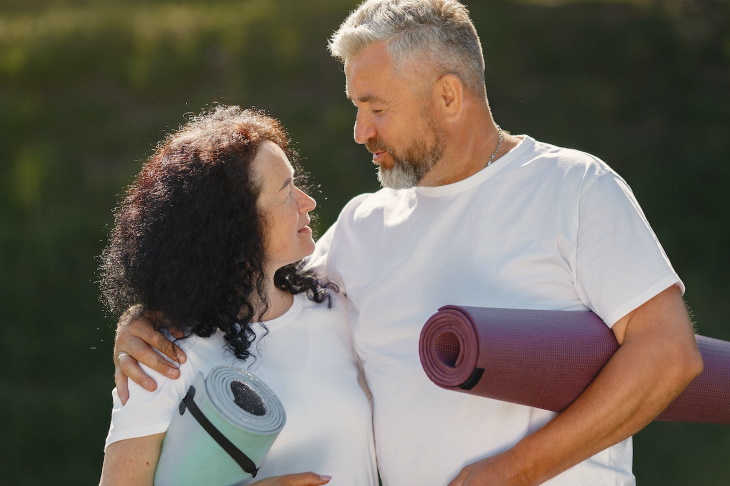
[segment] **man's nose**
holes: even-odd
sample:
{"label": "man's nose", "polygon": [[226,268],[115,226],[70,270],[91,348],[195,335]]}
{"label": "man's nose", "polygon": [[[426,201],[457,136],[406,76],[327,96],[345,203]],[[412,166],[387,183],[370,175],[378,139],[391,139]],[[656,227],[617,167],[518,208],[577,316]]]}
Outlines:
{"label": "man's nose", "polygon": [[354,138],[357,143],[364,144],[369,140],[374,139],[376,134],[375,126],[371,117],[362,110],[358,110],[354,127]]}

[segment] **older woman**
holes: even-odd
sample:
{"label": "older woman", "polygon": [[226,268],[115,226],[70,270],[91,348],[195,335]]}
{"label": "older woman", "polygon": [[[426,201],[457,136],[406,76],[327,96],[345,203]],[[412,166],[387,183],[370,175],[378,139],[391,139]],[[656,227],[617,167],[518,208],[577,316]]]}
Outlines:
{"label": "older woman", "polygon": [[218,107],[195,118],[165,139],[144,166],[115,214],[115,224],[101,261],[102,296],[111,312],[119,313],[134,305],[161,331],[183,337],[177,341],[188,358],[180,367],[181,380],[170,380],[148,369],[159,385],[153,393],[131,383],[129,399],[124,407],[115,389],[111,425],[107,439],[101,484],[152,484],[164,435],[181,399],[199,371],[205,374],[219,364],[247,369],[272,387],[287,411],[287,424],[266,457],[257,477],[260,486],[279,484],[306,485],[332,484],[369,486],[377,484],[369,402],[358,380],[358,368],[344,314],[346,302],[334,289],[325,288],[313,274],[302,270],[298,262],[314,250],[309,214],[316,202],[296,185],[288,136],[276,120],[257,111],[232,107]]}

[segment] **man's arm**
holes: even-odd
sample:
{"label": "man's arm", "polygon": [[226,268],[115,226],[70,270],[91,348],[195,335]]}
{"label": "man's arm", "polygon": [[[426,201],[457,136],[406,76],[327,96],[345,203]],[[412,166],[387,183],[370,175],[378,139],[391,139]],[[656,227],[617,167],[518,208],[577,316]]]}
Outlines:
{"label": "man's arm", "polygon": [[187,360],[184,352],[163,334],[155,330],[150,322],[143,315],[143,309],[139,306],[134,306],[127,310],[119,319],[113,357],[115,368],[114,378],[118,394],[123,406],[129,398],[128,383],[128,377],[147,390],[153,392],[156,388],[156,382],[143,371],[138,362],[142,363],[156,371],[172,379],[180,378],[180,371],[175,365],[154,351],[153,347],[175,362],[183,363]]}
{"label": "man's arm", "polygon": [[702,358],[697,347],[690,319],[678,288],[673,285],[621,319],[612,328],[620,345],[616,352],[592,383],[574,403],[543,427],[518,442],[512,449],[465,467],[448,486],[462,486],[490,484],[511,485],[538,485],[584,460],[636,433],[662,412],[702,370]]}

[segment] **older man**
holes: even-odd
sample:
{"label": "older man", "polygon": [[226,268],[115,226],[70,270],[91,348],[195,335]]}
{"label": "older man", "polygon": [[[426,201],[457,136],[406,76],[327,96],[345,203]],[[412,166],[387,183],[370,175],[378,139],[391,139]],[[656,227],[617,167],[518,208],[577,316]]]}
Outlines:
{"label": "older man", "polygon": [[[379,465],[384,486],[496,484],[633,485],[631,437],[664,409],[701,370],[702,364],[682,297],[683,287],[625,182],[603,162],[590,155],[506,133],[492,119],[484,83],[484,63],[479,39],[465,7],[455,0],[367,0],[350,15],[330,40],[330,52],[344,63],[347,95],[357,109],[354,138],[371,152],[384,190],[354,198],[320,241],[310,262],[339,284],[352,302],[351,321],[356,345],[373,398],[373,416]],[[418,359],[418,335],[425,320],[444,304],[495,307],[595,311],[613,331],[621,347],[581,397],[561,414],[442,390],[428,382]],[[131,358],[122,363],[138,381],[141,375]],[[130,349],[139,346],[129,331]]]}

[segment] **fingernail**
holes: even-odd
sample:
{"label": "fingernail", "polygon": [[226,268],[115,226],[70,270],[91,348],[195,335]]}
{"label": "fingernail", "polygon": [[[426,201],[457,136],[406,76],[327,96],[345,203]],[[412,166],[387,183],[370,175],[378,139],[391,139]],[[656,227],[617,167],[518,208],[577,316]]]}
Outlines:
{"label": "fingernail", "polygon": [[145,380],[144,379],[143,387],[148,391],[154,391],[154,384],[153,380],[149,379]]}
{"label": "fingernail", "polygon": [[166,375],[171,378],[177,378],[179,375],[180,374],[178,369],[176,368],[170,368],[166,371]]}
{"label": "fingernail", "polygon": [[183,363],[187,360],[186,359],[185,355],[181,354],[176,354],[178,363],[182,364]]}
{"label": "fingernail", "polygon": [[330,476],[324,475],[320,475],[320,479],[324,481],[328,481],[332,479],[332,477]]}

